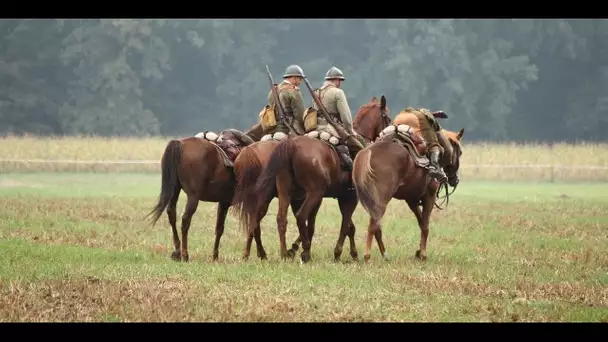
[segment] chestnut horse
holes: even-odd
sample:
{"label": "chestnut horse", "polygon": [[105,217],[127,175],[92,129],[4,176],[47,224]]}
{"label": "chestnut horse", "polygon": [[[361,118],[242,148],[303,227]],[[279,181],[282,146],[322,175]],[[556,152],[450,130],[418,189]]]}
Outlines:
{"label": "chestnut horse", "polygon": [[[280,241],[280,254],[282,258],[295,256],[299,241],[303,244],[302,262],[310,261],[310,247],[315,225],[316,215],[324,198],[337,198],[342,216],[340,235],[334,252],[335,260],[339,259],[345,238],[349,236],[352,258],[357,259],[357,252],[354,239],[355,227],[351,220],[352,215],[357,205],[356,193],[351,186],[351,172],[342,168],[340,158],[333,148],[326,143],[308,136],[298,136],[279,143],[272,153],[256,184],[250,183],[243,185],[254,191],[260,197],[252,197],[242,208],[240,214],[249,225],[247,229],[251,236],[252,230],[259,229],[259,223],[263,217],[272,198],[279,197],[279,208],[277,216],[277,223]],[[380,103],[374,96],[371,101],[360,108],[353,125],[356,131],[366,140],[372,141],[377,133],[390,124],[389,111],[386,105],[386,98],[382,96]],[[299,237],[287,252],[285,237],[287,222],[287,211],[291,203],[299,230]]]}
{"label": "chestnut horse", "polygon": [[[162,177],[160,194],[157,203],[148,216],[152,215],[152,225],[156,224],[165,209],[172,229],[174,250],[171,254],[172,260],[188,262],[189,258],[188,251],[188,232],[192,217],[197,209],[199,201],[218,203],[215,230],[215,241],[213,249],[213,260],[217,260],[219,252],[219,243],[224,230],[225,219],[233,196],[235,179],[232,167],[226,166],[224,157],[215,144],[206,139],[192,136],[169,141],[161,160]],[[182,218],[181,230],[182,234],[181,248],[176,226],[176,208],[179,195],[182,189],[187,195],[187,202]],[[257,124],[245,133],[252,141],[259,141],[262,134],[261,125]],[[232,143],[242,146],[247,145],[246,138],[237,140],[231,139]]]}
{"label": "chestnut horse", "polygon": [[[420,248],[416,253],[416,257],[422,260],[426,260],[426,248],[430,217],[437,195],[439,183],[430,177],[427,170],[416,165],[415,157],[393,133],[380,138],[358,153],[353,164],[353,180],[359,201],[370,217],[364,257],[365,261],[369,261],[372,240],[375,235],[381,255],[386,259],[385,248],[382,240],[381,221],[389,202],[392,198],[404,200],[416,216],[421,233]],[[450,160],[441,163],[448,177],[448,183],[455,187],[459,182],[458,173],[462,151],[460,142],[464,133],[464,128],[457,133],[445,130],[443,132],[453,147],[453,152]],[[413,130],[410,126],[409,134],[416,134]],[[419,205],[423,206],[421,211]]]}
{"label": "chestnut horse", "polygon": [[[232,204],[230,211],[239,217],[241,225],[245,228],[254,225],[251,229],[247,229],[247,239],[243,254],[243,259],[248,259],[252,242],[255,237],[258,257],[263,260],[267,260],[267,255],[263,247],[261,240],[260,221],[266,214],[270,200],[276,195],[276,191],[271,194],[271,198],[267,203],[258,194],[253,186],[260,175],[263,167],[268,161],[272,152],[280,142],[276,140],[257,141],[256,142],[244,148],[235,160],[234,169],[236,177],[236,182]],[[267,204],[259,207],[260,213],[257,221],[250,222],[251,217],[241,214],[250,210],[256,210],[257,206],[263,202]],[[299,208],[300,201],[292,201],[292,208]]]}

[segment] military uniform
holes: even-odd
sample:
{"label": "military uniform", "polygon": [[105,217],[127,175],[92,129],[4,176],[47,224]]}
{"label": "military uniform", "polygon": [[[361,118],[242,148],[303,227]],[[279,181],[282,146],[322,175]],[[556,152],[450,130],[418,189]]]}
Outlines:
{"label": "military uniform", "polygon": [[[326,80],[320,88],[315,91],[319,99],[327,111],[327,113],[336,123],[340,125],[350,134],[358,138],[358,134],[353,130],[352,115],[347,100],[346,96],[344,91],[328,81],[334,79],[346,80],[341,70],[335,67],[331,67],[326,74],[325,79]],[[352,160],[360,149],[360,147],[347,141],[347,146],[341,145],[336,147],[344,163],[347,168],[352,168]],[[339,136],[335,128],[322,116],[317,115],[317,131],[326,131],[332,135]],[[313,108],[320,111],[315,102],[313,101]]]}
{"label": "military uniform", "polygon": [[447,179],[447,176],[440,166],[439,157],[443,149],[443,156],[444,160],[450,160],[453,152],[453,148],[448,140],[441,131],[441,127],[430,111],[426,109],[422,109],[412,112],[418,119],[420,129],[420,133],[426,141],[428,147],[428,151],[430,163],[430,174],[438,180],[442,181]]}
{"label": "military uniform", "polygon": [[[285,112],[286,119],[289,120],[293,119],[294,120],[289,122],[299,135],[304,134],[303,115],[305,109],[303,96],[299,88],[291,83],[287,80],[284,80],[277,85],[277,90],[280,101]],[[277,116],[277,126],[267,133],[273,134],[277,132],[282,132],[288,135],[290,132],[286,125],[279,118],[279,110],[275,107],[275,103],[272,90],[268,93],[268,104],[271,108],[275,108],[275,112]],[[291,65],[286,68],[283,78],[294,76],[306,77],[300,67],[296,65]]]}

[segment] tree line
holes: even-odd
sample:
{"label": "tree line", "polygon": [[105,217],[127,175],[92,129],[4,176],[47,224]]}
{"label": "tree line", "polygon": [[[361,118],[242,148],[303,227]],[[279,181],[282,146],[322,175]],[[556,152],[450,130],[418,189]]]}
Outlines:
{"label": "tree line", "polygon": [[[231,127],[245,130],[255,123],[269,91],[265,65],[269,65],[276,83],[288,64],[300,64],[314,88],[322,83],[325,72],[333,65],[345,72],[346,81],[343,85],[354,116],[358,108],[375,96],[386,95],[392,116],[407,106],[443,110],[451,117],[442,124],[453,131],[465,127],[469,141],[597,141],[605,139],[608,126],[608,24],[605,20],[469,20],[447,19],[419,20],[219,20],[122,20],[116,19],[56,20],[0,20],[0,133],[55,135],[143,136],[148,135],[185,136],[207,129],[219,130]],[[307,102],[313,102],[305,86],[301,89]]]}

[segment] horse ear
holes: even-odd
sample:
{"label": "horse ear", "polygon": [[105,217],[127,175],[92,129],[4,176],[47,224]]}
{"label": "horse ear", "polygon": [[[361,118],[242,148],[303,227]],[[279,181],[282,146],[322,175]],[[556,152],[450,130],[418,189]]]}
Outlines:
{"label": "horse ear", "polygon": [[464,133],[464,128],[460,128],[462,129],[458,132],[458,136],[457,134],[459,140],[461,140]]}
{"label": "horse ear", "polygon": [[382,110],[386,109],[386,99],[384,95],[382,95],[381,100],[381,109],[384,109]]}
{"label": "horse ear", "polygon": [[371,100],[372,103],[377,103],[378,101],[376,97],[374,95]]}

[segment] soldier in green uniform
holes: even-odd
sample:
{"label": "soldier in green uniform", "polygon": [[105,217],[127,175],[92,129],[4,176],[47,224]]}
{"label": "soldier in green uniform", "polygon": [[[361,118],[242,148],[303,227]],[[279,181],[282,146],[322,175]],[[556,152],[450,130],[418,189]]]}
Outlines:
{"label": "soldier in green uniform", "polygon": [[[327,114],[338,124],[342,126],[348,133],[356,137],[360,140],[357,133],[353,129],[353,123],[352,116],[344,90],[340,88],[341,84],[345,79],[342,71],[335,67],[331,67],[327,72],[325,76],[325,81],[321,87],[315,91],[323,105],[328,112]],[[353,159],[359,151],[360,147],[352,143],[347,143],[348,146],[340,145],[337,149],[345,165],[348,169],[352,168]],[[322,116],[317,116],[317,130],[321,131],[325,130],[332,135],[339,136],[334,127]],[[313,107],[318,111],[320,110],[313,100]]]}
{"label": "soldier in green uniform", "polygon": [[[425,108],[415,109],[410,107],[406,109],[395,118],[395,124],[407,124],[413,127],[418,127],[420,135],[425,139],[428,150],[428,157],[430,162],[429,169],[430,175],[440,182],[447,180],[447,177],[440,165],[440,154],[444,160],[451,160],[453,152],[451,144],[442,132],[442,129],[431,111]],[[405,113],[410,114],[404,116]]]}
{"label": "soldier in green uniform", "polygon": [[[305,110],[303,97],[299,87],[302,80],[305,76],[302,69],[297,65],[291,65],[286,68],[282,82],[278,84],[277,91],[286,116],[287,121],[293,119],[290,123],[296,131],[298,135],[304,134],[303,118],[302,117]],[[274,98],[271,90],[268,95],[268,104],[271,108],[275,108],[275,113],[277,114],[277,126],[269,133],[282,132],[289,135],[289,129],[278,118],[279,110],[275,107]]]}

